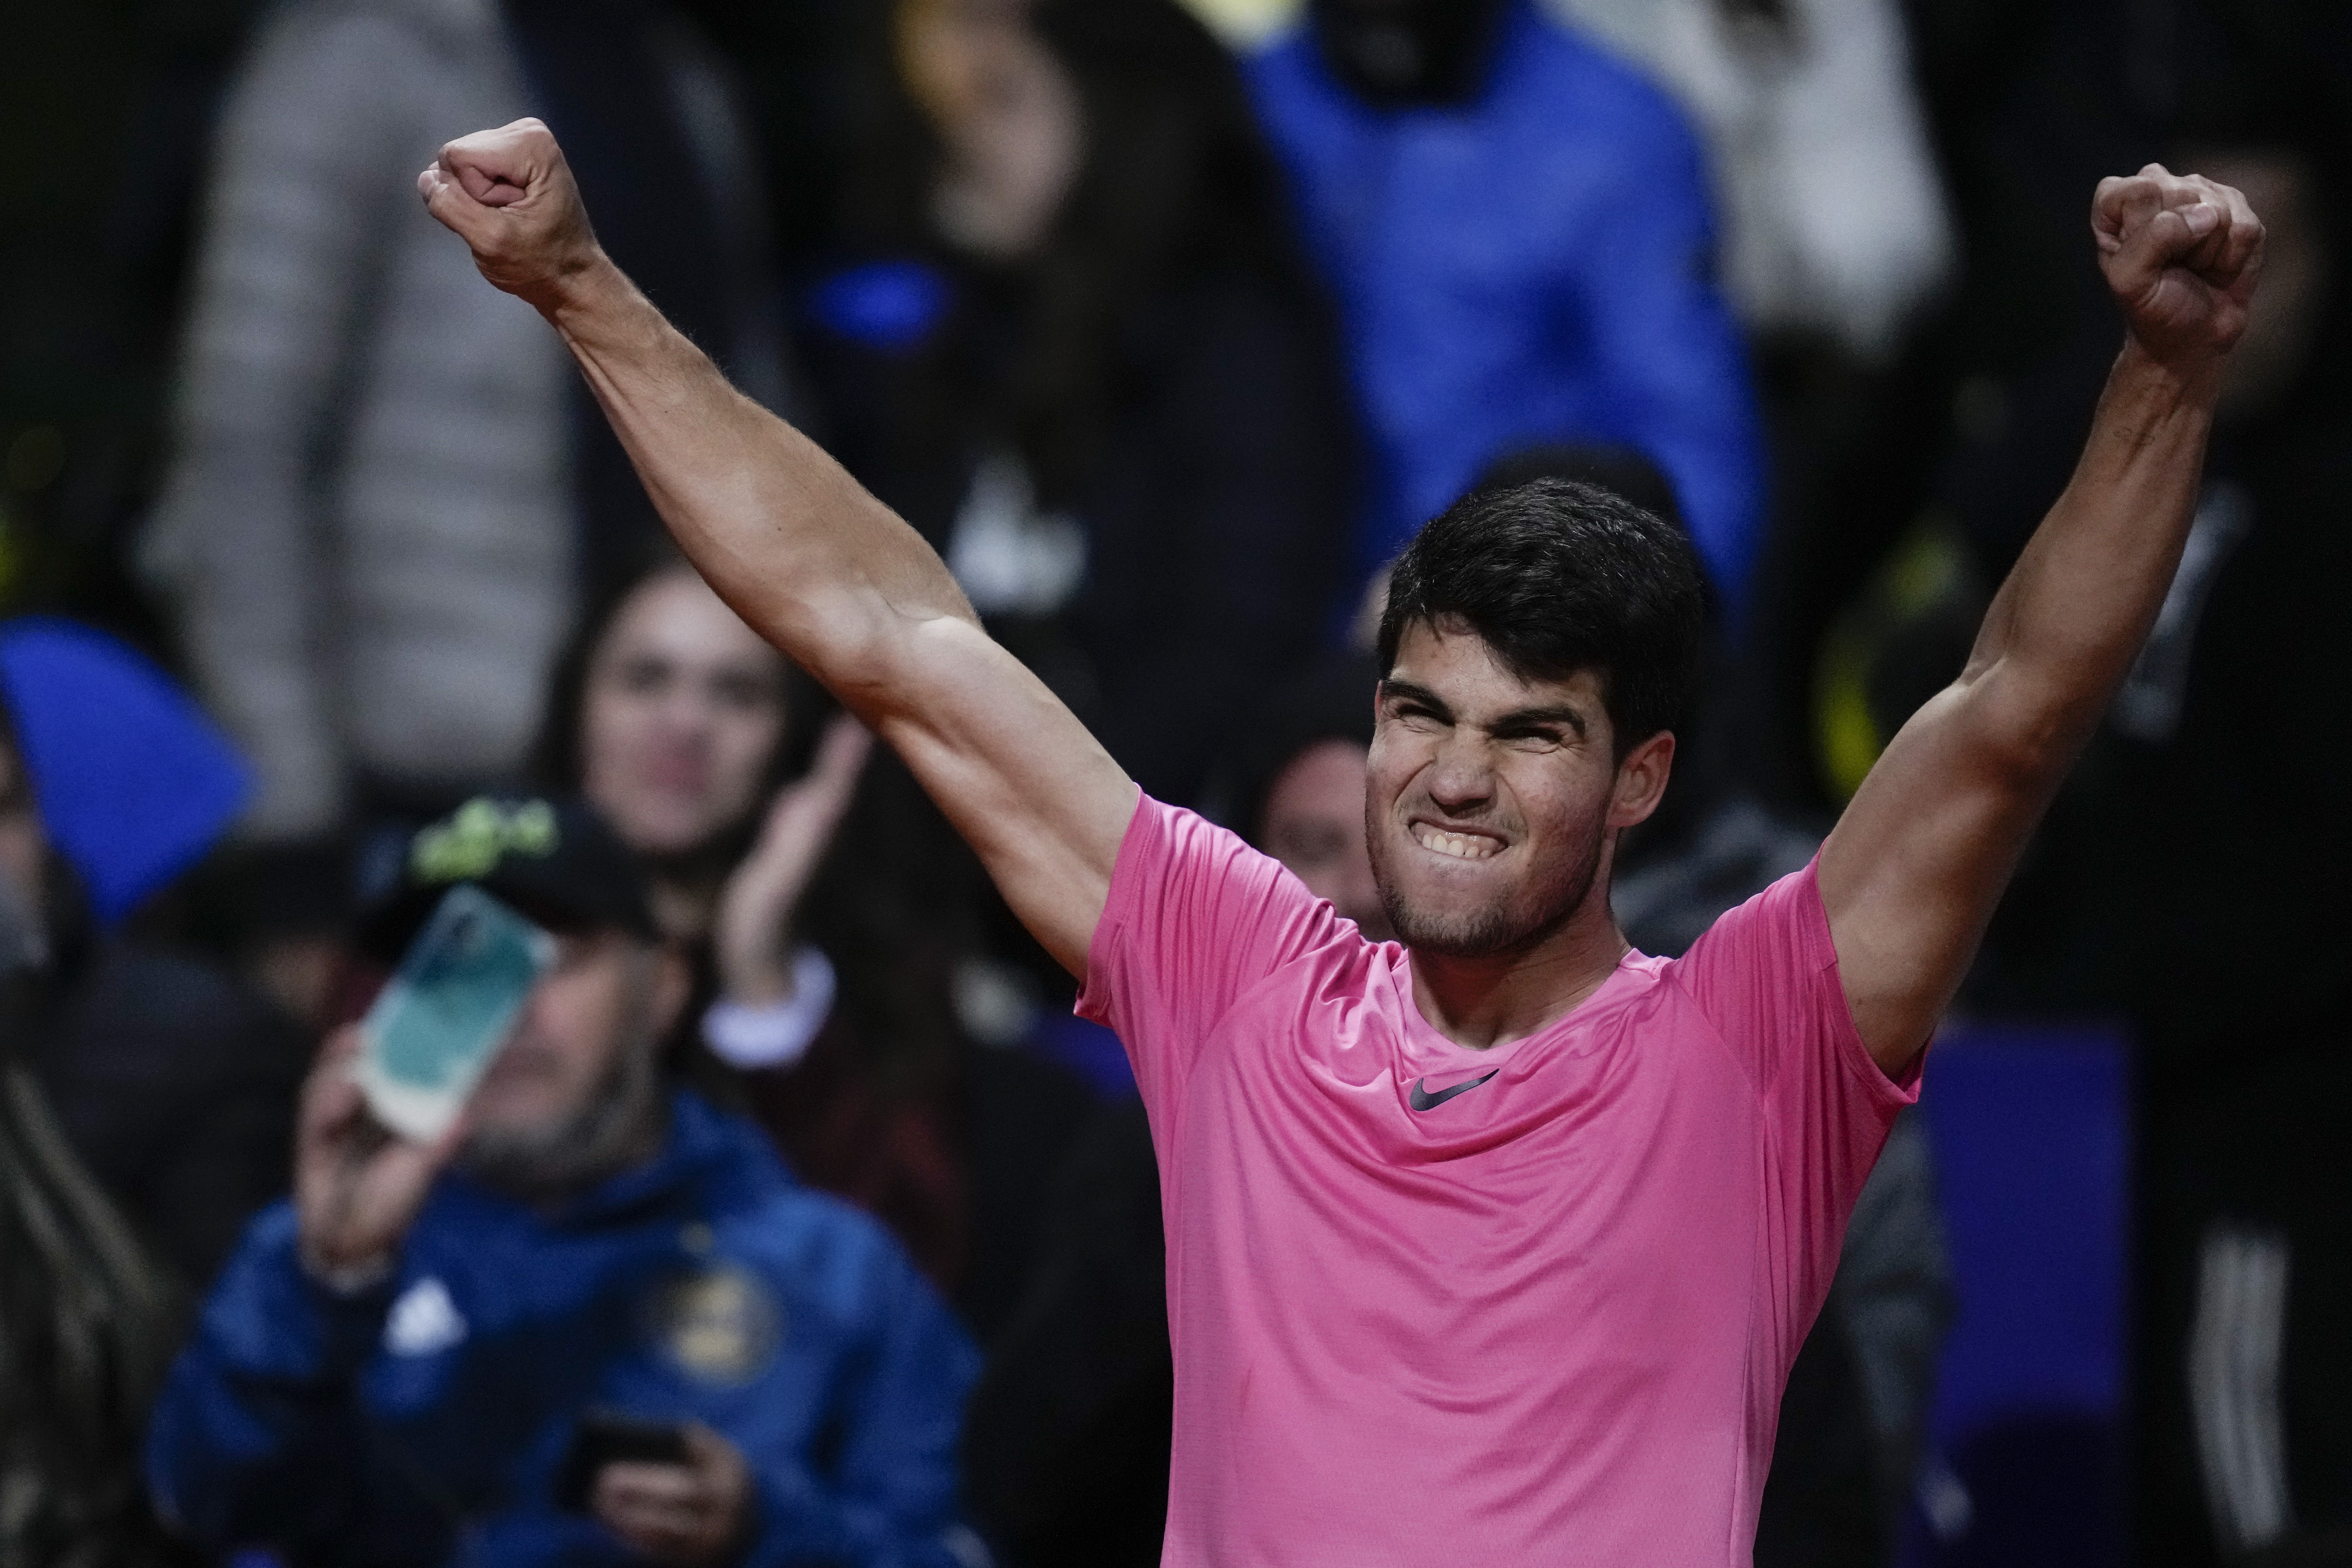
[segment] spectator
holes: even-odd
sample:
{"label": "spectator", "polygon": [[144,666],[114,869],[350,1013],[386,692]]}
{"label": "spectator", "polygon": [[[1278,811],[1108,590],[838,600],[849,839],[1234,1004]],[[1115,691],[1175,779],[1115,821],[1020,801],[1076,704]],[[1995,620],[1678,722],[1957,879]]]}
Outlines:
{"label": "spectator", "polygon": [[[2136,1561],[2189,1568],[2248,1561],[2342,1561],[2352,1521],[2352,1227],[2334,1172],[2352,1084],[2352,930],[2342,911],[2352,852],[2340,795],[2352,767],[2352,674],[2340,605],[2352,588],[2352,384],[2343,350],[2352,328],[2341,172],[2331,150],[2352,83],[2342,79],[2315,126],[2272,114],[2304,99],[2276,91],[2308,67],[2259,58],[2240,62],[2249,99],[2205,110],[2209,135],[2235,126],[2235,140],[2195,151],[2193,167],[2245,190],[2268,227],[2263,280],[2225,387],[2191,540],[2151,635],[2110,714],[2104,775],[2074,802],[2052,857],[2078,877],[2060,947],[2097,1001],[2125,1010],[2137,1037],[2137,1213]],[[2220,976],[2263,973],[2252,989],[2216,984]],[[2341,74],[2341,51],[2314,59]]]}
{"label": "spectator", "polygon": [[[165,1510],[212,1547],[264,1542],[299,1558],[378,1563],[627,1561],[632,1552],[669,1563],[953,1563],[953,1446],[974,1353],[940,1301],[878,1226],[793,1184],[751,1125],[659,1083],[656,1043],[686,1001],[686,967],[658,931],[629,855],[584,806],[560,806],[551,846],[490,833],[478,885],[553,929],[561,949],[452,1134],[430,1149],[390,1137],[371,1120],[349,1069],[362,1045],[355,1026],[332,1037],[304,1094],[294,1199],[258,1220],[218,1284],[159,1405],[150,1440],[151,1473]],[[594,1406],[685,1427],[685,1461],[604,1465],[578,1514],[558,1504],[558,1470],[582,1415]],[[395,952],[446,889],[431,875],[450,864],[421,857],[365,931],[380,953]],[[509,819],[509,807],[480,802],[432,835]]]}
{"label": "spectator", "polygon": [[68,1148],[20,1048],[40,1028],[52,941],[42,916],[41,884],[53,881],[54,852],[14,743],[0,736],[0,1563],[71,1564],[75,1568],[152,1568],[179,1560],[145,1503],[135,1452],[148,1399],[163,1373],[181,1320],[180,1294]]}
{"label": "spectator", "polygon": [[1822,333],[1864,362],[1882,363],[1895,351],[1911,319],[1949,276],[1955,259],[1949,219],[1913,79],[1903,6],[1895,0],[1786,0],[1763,7],[1732,0],[1545,0],[1552,10],[1626,54],[1673,89],[1705,132],[1726,218],[1725,289],[1751,333]]}
{"label": "spectator", "polygon": [[607,246],[756,397],[774,401],[783,391],[752,176],[720,72],[656,0],[299,0],[277,9],[255,38],[227,102],[216,141],[177,395],[176,452],[143,552],[152,574],[175,599],[186,647],[207,700],[257,764],[257,787],[243,826],[256,842],[288,846],[348,826],[356,804],[425,816],[522,767],[546,675],[579,598],[622,571],[658,524],[624,456],[543,324],[449,254],[410,185],[454,128],[539,113],[562,127]]}
{"label": "spectator", "polygon": [[836,453],[857,477],[938,546],[992,627],[1085,715],[1128,771],[1160,798],[1193,798],[1229,712],[1264,676],[1311,655],[1345,586],[1336,559],[1348,504],[1353,442],[1337,350],[1313,283],[1293,254],[1275,168],[1261,145],[1232,61],[1173,0],[898,0],[871,7],[851,64],[862,100],[843,218],[845,256],[811,290],[808,362],[825,390]]}
{"label": "spectator", "polygon": [[789,934],[797,901],[847,805],[871,742],[852,722],[837,720],[815,772],[799,790],[783,787],[811,751],[802,733],[822,711],[823,695],[716,597],[683,559],[665,551],[587,619],[555,668],[532,770],[545,789],[583,795],[646,867],[656,921],[695,963],[700,1030],[725,1059],[740,1067],[789,1066],[803,1055],[828,1011],[835,977],[821,949],[795,944]]}
{"label": "spectator", "polygon": [[162,944],[131,919],[206,849],[225,829],[248,789],[246,770],[219,735],[158,669],[109,637],[61,621],[22,619],[0,626],[0,701],[10,721],[19,795],[48,848],[20,873],[19,883],[38,903],[50,955],[21,1056],[37,1075],[71,1149],[160,1258],[194,1288],[208,1280],[254,1213],[286,1190],[295,1098],[311,1043],[288,1018],[192,951]]}
{"label": "spectator", "polygon": [[1379,679],[1374,661],[1359,654],[1330,657],[1276,692],[1259,715],[1235,764],[1231,816],[1245,825],[1251,842],[1274,856],[1374,941],[1389,940],[1392,934],[1370,868],[1363,810],[1364,774],[1375,713],[1371,696]]}
{"label": "spectator", "polygon": [[[697,978],[685,1058],[728,1064],[719,1092],[742,1099],[803,1179],[881,1217],[983,1336],[994,1328],[1027,1267],[1042,1196],[1092,1102],[1073,1077],[1021,1051],[975,1050],[959,1023],[950,990],[956,960],[974,940],[961,911],[974,899],[979,869],[894,758],[880,758],[860,783],[869,742],[850,720],[832,720],[805,773],[790,783],[830,701],[727,608],[679,557],[666,553],[589,622],[558,668],[537,765],[548,788],[581,791],[649,868],[656,918],[691,960]],[[843,849],[824,859],[838,829]]]}
{"label": "spectator", "polygon": [[1531,0],[1314,0],[1303,25],[1253,57],[1247,68],[1262,119],[1286,162],[1311,246],[1337,297],[1380,475],[1357,563],[1370,573],[1496,460],[1524,446],[1576,441],[1620,443],[1643,451],[1672,477],[1715,586],[1735,621],[1739,617],[1763,516],[1759,437],[1738,334],[1711,282],[1715,238],[1700,150],[1677,109],[1639,77],[1536,13]]}

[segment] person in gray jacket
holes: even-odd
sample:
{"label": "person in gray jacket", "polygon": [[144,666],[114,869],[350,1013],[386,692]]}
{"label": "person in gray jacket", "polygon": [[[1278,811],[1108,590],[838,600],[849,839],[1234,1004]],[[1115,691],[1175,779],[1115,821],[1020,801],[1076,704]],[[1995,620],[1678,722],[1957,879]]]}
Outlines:
{"label": "person in gray jacket", "polygon": [[[716,63],[682,24],[648,0],[289,0],[257,33],[218,129],[177,393],[173,467],[142,549],[146,570],[174,604],[188,658],[210,704],[257,766],[258,787],[242,830],[263,846],[313,839],[350,825],[355,805],[394,803],[417,814],[521,770],[547,676],[583,592],[657,524],[602,421],[574,417],[584,401],[560,348],[528,308],[491,289],[406,193],[409,174],[463,127],[532,112],[568,127],[620,242],[645,257],[704,342],[750,392],[773,405],[785,389],[749,136]],[[674,149],[697,180],[650,177],[642,148]]]}

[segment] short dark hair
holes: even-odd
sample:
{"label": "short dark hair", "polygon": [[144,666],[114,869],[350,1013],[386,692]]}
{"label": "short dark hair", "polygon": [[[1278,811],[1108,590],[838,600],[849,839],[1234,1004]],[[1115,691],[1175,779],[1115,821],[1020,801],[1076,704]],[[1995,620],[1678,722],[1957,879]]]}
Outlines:
{"label": "short dark hair", "polygon": [[1523,679],[1564,679],[1583,669],[1598,677],[1620,758],[1635,743],[1677,725],[1696,691],[1706,616],[1704,579],[1691,542],[1681,530],[1604,487],[1546,477],[1508,488],[1474,489],[1425,526],[1395,563],[1377,640],[1381,670],[1392,671],[1402,636],[1409,626],[1461,623],[1486,643],[1507,668]]}

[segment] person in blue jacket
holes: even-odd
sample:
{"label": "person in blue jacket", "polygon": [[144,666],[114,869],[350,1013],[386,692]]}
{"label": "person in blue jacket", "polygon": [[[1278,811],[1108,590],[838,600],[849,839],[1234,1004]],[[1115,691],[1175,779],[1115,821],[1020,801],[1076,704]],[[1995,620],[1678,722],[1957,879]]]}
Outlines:
{"label": "person in blue jacket", "polygon": [[1760,540],[1765,498],[1759,421],[1738,330],[1713,283],[1713,218],[1700,147],[1680,111],[1643,78],[1538,13],[1531,0],[1311,0],[1304,23],[1245,63],[1261,122],[1287,168],[1307,241],[1339,306],[1355,385],[1377,460],[1373,503],[1360,537],[1360,567],[1375,571],[1491,464],[1523,448],[1574,442],[1635,447],[1668,473],[1716,589],[1736,622]]}
{"label": "person in blue jacket", "polygon": [[[684,964],[659,942],[638,872],[612,834],[580,805],[483,800],[417,835],[403,887],[373,914],[363,934],[380,953],[395,954],[450,884],[471,881],[556,934],[557,954],[450,1133],[428,1148],[390,1134],[371,1117],[351,1072],[361,1044],[356,1027],[331,1036],[303,1093],[294,1199],[263,1213],[222,1275],[152,1415],[149,1475],[163,1513],[213,1548],[268,1547],[289,1561],[379,1564],[570,1563],[947,1565],[971,1561],[972,1540],[956,1521],[954,1453],[977,1353],[937,1296],[878,1224],[793,1182],[751,1123],[661,1085],[654,1050],[688,990]],[[587,1467],[567,1500],[563,1476],[583,1427],[616,1416],[679,1429],[684,1452]]]}

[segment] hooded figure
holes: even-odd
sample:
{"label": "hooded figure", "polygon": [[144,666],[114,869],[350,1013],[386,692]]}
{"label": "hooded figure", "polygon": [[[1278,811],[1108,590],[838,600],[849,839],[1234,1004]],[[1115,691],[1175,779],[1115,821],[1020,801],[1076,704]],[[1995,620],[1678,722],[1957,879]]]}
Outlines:
{"label": "hooded figure", "polygon": [[286,1188],[292,1108],[310,1044],[291,1023],[213,965],[127,933],[126,920],[206,852],[242,807],[249,788],[246,764],[160,668],[114,638],[68,622],[31,617],[0,624],[0,688],[31,845],[17,873],[48,954],[23,1025],[20,1055],[39,1082],[68,1145],[143,1238],[193,1288],[207,1280],[250,1215]]}
{"label": "hooded figure", "polygon": [[[180,1295],[63,1139],[26,1057],[50,1017],[56,943],[42,891],[69,886],[43,823],[19,742],[0,732],[0,1561],[99,1568],[175,1561],[149,1511],[133,1455],[150,1396],[160,1380],[179,1331]],[[22,645],[0,631],[0,673]]]}

